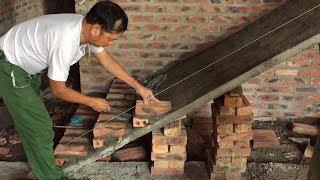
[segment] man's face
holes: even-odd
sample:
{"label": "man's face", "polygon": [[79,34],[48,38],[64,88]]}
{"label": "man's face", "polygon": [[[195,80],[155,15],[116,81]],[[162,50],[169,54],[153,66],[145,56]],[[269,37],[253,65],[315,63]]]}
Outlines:
{"label": "man's face", "polygon": [[94,33],[92,33],[90,44],[91,44],[98,47],[106,47],[112,44],[113,44],[114,41],[119,39],[123,37],[122,33],[111,33],[103,31],[101,28],[97,31],[94,31]]}

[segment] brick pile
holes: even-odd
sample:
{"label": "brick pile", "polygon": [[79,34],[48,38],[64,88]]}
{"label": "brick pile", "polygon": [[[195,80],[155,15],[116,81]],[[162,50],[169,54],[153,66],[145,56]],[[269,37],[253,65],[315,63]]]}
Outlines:
{"label": "brick pile", "polygon": [[106,98],[108,102],[111,107],[118,110],[117,112],[112,112],[101,113],[98,118],[96,123],[93,129],[93,148],[99,148],[106,145],[106,138],[114,137],[121,138],[126,135],[128,129],[129,121],[131,121],[130,117],[124,116],[118,113],[119,112],[123,112],[130,113],[130,108],[134,106],[135,100],[135,90],[125,83],[117,79],[115,79],[111,86]]}
{"label": "brick pile", "polygon": [[253,119],[252,108],[248,101],[243,95],[236,93],[228,93],[223,96],[223,99],[217,100],[214,105],[214,122],[213,129],[214,131],[212,141],[212,147],[211,151],[208,151],[208,169],[212,179],[217,179],[221,178],[224,179],[239,178],[242,173],[246,171],[246,165],[247,159],[251,152],[250,141],[253,137],[252,126]]}
{"label": "brick pile", "polygon": [[68,165],[66,164],[70,163],[75,160],[86,157],[88,156],[90,147],[91,147],[91,139],[89,136],[90,132],[84,135],[82,135],[90,130],[90,128],[89,124],[97,119],[97,112],[96,112],[91,108],[86,106],[80,105],[79,106],[75,114],[83,119],[83,123],[82,126],[76,127],[68,126],[63,136],[59,142],[59,143],[55,149],[54,153],[56,157],[56,164],[59,166]]}
{"label": "brick pile", "polygon": [[203,106],[196,110],[188,114],[187,115],[187,116],[190,121],[190,126],[186,127],[187,133],[188,134],[187,151],[188,159],[190,159],[202,161],[206,160],[205,151],[209,146],[209,144],[213,130],[212,128],[213,124],[212,115],[212,102],[214,101],[210,101],[206,103]]}
{"label": "brick pile", "polygon": [[186,130],[180,119],[178,119],[170,123],[163,128],[163,131],[159,130],[152,131],[152,148],[151,159],[153,162],[151,169],[151,175],[183,175],[184,171],[184,166],[186,158],[186,153],[187,135]]}
{"label": "brick pile", "polygon": [[133,127],[137,128],[140,127],[144,127],[150,123],[149,121],[153,118],[157,116],[162,115],[168,113],[171,109],[171,105],[170,101],[151,101],[147,103],[145,103],[141,100],[137,100],[136,102],[134,118],[133,119]]}

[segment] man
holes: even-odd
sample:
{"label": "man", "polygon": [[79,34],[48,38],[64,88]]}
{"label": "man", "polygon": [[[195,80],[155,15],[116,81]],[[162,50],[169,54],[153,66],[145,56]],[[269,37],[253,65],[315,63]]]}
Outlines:
{"label": "man", "polygon": [[83,104],[91,107],[98,112],[108,111],[110,107],[108,103],[105,99],[86,96],[66,87],[65,82],[67,79],[70,66],[78,61],[84,54],[84,48],[88,45],[94,53],[101,65],[112,74],[133,87],[142,97],[145,101],[147,100],[158,101],[150,90],[141,85],[127,73],[124,70],[115,60],[110,57],[103,47],[112,44],[112,42],[120,38],[122,33],[127,30],[128,19],[124,11],[117,4],[107,1],[101,1],[94,5],[84,18],[80,15],[74,14],[63,14],[42,16],[22,23],[13,27],[0,40],[0,47],[1,51],[0,60],[0,93],[14,120],[26,154],[31,167],[36,176],[40,179],[60,179],[63,172],[56,167],[52,147],[54,134],[52,128],[52,123],[39,94],[39,89],[42,70],[48,67],[49,84],[54,96],[69,102]]}

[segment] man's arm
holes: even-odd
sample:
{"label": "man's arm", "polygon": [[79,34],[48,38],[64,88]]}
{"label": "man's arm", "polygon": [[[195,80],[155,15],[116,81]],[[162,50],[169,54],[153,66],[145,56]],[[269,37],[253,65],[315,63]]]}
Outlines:
{"label": "man's arm", "polygon": [[49,85],[51,89],[51,92],[55,97],[69,102],[83,104],[91,107],[96,111],[101,112],[105,112],[111,109],[108,103],[105,99],[92,97],[86,96],[65,86],[65,82],[56,81],[52,80],[49,77]]}
{"label": "man's arm", "polygon": [[147,100],[158,101],[154,96],[154,95],[151,90],[145,87],[140,84],[126,72],[122,66],[116,61],[104,50],[102,52],[98,53],[94,53],[101,65],[113,75],[131,86],[132,87],[141,95],[144,100]]}

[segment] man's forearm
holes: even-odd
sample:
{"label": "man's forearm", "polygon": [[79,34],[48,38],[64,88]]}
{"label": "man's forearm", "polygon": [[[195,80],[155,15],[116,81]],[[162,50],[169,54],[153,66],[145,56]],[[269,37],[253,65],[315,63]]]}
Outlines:
{"label": "man's forearm", "polygon": [[131,86],[135,89],[137,90],[141,85],[133,78],[128,74],[122,66],[104,51],[104,52],[101,53],[95,56],[99,59],[99,60],[102,66],[107,70],[113,75]]}
{"label": "man's forearm", "polygon": [[61,89],[58,91],[54,91],[52,92],[55,97],[72,103],[76,103],[85,105],[90,106],[90,101],[91,103],[92,98],[88,96],[86,96],[72,89],[66,87],[62,89]]}

